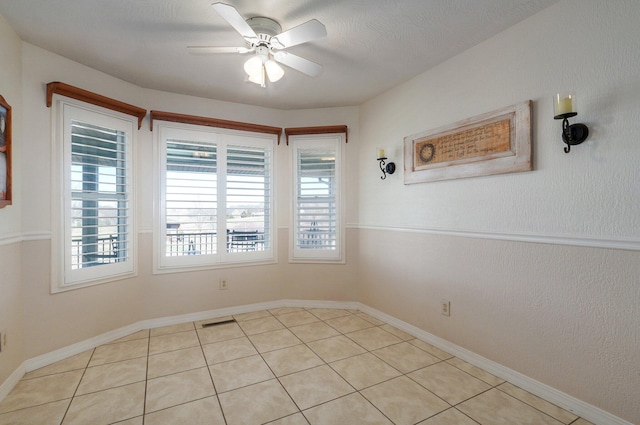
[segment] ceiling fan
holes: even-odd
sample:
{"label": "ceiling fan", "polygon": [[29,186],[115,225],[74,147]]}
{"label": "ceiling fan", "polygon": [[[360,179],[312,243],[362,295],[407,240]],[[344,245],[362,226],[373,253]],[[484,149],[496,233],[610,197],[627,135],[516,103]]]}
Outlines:
{"label": "ceiling fan", "polygon": [[234,7],[223,3],[213,3],[212,7],[246,40],[246,47],[187,46],[188,51],[193,54],[240,53],[240,54],[255,53],[252,57],[244,63],[244,69],[247,74],[249,81],[265,87],[267,77],[270,82],[276,82],[284,76],[284,70],[278,64],[282,64],[313,77],[317,76],[322,70],[322,66],[316,63],[285,51],[284,49],[325,37],[327,34],[325,26],[317,20],[313,19],[284,32],[276,20],[264,17],[253,17],[245,20]]}

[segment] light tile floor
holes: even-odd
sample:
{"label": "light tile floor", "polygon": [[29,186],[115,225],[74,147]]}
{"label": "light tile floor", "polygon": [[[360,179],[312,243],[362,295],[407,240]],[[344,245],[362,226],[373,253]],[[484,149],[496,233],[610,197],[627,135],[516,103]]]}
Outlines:
{"label": "light tile floor", "polygon": [[408,334],[359,311],[332,309],[279,308],[233,316],[236,322],[207,327],[201,324],[222,319],[183,324],[142,331],[27,374],[0,405],[0,425],[176,425],[249,425],[256,424],[301,425],[371,424],[474,425],[526,424],[545,425],[586,425],[590,423],[564,410]]}

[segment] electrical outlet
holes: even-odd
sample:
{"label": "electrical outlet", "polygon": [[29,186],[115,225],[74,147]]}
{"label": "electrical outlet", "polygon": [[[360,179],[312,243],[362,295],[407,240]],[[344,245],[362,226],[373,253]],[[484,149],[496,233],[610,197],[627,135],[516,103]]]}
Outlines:
{"label": "electrical outlet", "polygon": [[228,289],[228,283],[226,279],[220,279],[219,285],[219,289],[221,290],[225,290]]}
{"label": "electrical outlet", "polygon": [[441,314],[445,316],[450,316],[450,301],[445,299],[442,299],[441,302]]}
{"label": "electrical outlet", "polygon": [[7,335],[6,331],[1,331],[0,334],[0,352],[4,351],[6,347],[7,339]]}

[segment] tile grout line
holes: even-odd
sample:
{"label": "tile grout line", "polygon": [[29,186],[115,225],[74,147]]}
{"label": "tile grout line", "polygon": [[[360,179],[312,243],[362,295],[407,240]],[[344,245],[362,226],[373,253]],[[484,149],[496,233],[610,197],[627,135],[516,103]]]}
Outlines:
{"label": "tile grout line", "polygon": [[78,382],[73,394],[62,418],[61,417],[60,425],[62,425],[64,422],[67,416],[75,398],[78,390],[86,373],[92,358],[93,358],[94,355],[97,347],[92,349],[92,352],[83,370],[83,372]]}
{"label": "tile grout line", "polygon": [[454,406],[450,409],[453,409],[463,415],[470,420],[477,424],[482,425],[477,421],[468,415],[464,412],[460,410],[455,406]]}
{"label": "tile grout line", "polygon": [[[299,406],[285,387],[280,380],[280,377],[278,377],[266,360],[263,355],[258,349],[253,342],[246,333],[242,326],[238,325],[245,336],[249,341],[252,345],[262,360],[267,366],[273,375],[275,380],[277,380],[278,384],[279,384],[298,410],[298,411],[286,416],[293,415],[297,413],[301,413],[306,421],[308,422],[306,417],[302,411]],[[277,318],[274,314],[267,310],[271,316],[275,318],[279,322],[301,342],[303,342],[294,334],[281,322]],[[277,418],[273,421],[278,420],[283,418]],[[277,351],[276,349],[271,351]]]}
{"label": "tile grout line", "polygon": [[151,331],[152,330],[148,329],[148,335],[147,333],[148,339],[147,348],[146,365],[145,382],[143,400],[142,425],[144,425],[146,418],[146,406],[149,377],[149,365],[151,342]]}
{"label": "tile grout line", "polygon": [[[292,401],[298,410],[298,412],[285,416],[286,417],[295,415],[296,413],[300,413],[307,424],[310,424],[309,420],[300,407],[280,380],[281,376],[277,376],[274,372],[271,367],[263,356],[263,353],[259,353],[262,358],[275,376],[275,378],[288,396]],[[307,343],[301,340],[295,333],[291,331],[289,326],[288,326],[279,319],[278,320],[278,316],[270,312],[279,322],[301,342],[301,345],[303,345],[313,352],[317,356],[315,352],[308,347]],[[308,313],[315,317],[322,322],[322,320],[312,313],[305,308],[303,308],[297,312],[303,311]],[[326,365],[327,365],[323,358],[317,357]],[[281,375],[284,376],[288,376],[292,374],[298,372],[292,372],[291,374]],[[302,369],[305,370],[309,370],[314,369],[313,368]],[[273,350],[269,352],[277,351],[278,350]],[[275,420],[283,419],[279,418]],[[305,324],[299,325],[301,326]]]}
{"label": "tile grout line", "polygon": [[[541,413],[556,421],[561,425],[565,425],[565,423],[560,420],[559,419],[554,417],[548,413],[541,410],[527,402],[504,391],[499,388],[497,388],[505,383],[503,383],[498,385],[493,388],[499,391],[505,395],[515,400],[523,403]],[[576,420],[580,418],[578,416],[578,418]],[[515,386],[518,388],[520,387]],[[507,382],[509,381],[504,381]]]}
{"label": "tile grout line", "polygon": [[[295,415],[296,413],[300,413],[306,422],[309,423],[309,421],[298,404],[293,398],[278,376],[271,367],[263,355],[253,343],[247,334],[247,337],[258,353],[263,362],[265,362],[267,366],[284,391],[291,400],[298,410],[297,412],[293,413],[288,416]],[[280,322],[275,314],[269,312],[282,326],[292,334],[303,344],[302,340],[295,334],[289,330],[289,329],[284,323]],[[275,418],[276,421],[283,418]],[[269,353],[276,350],[268,351],[266,352]],[[244,332],[244,328],[242,331]]]}
{"label": "tile grout line", "polygon": [[203,358],[204,358],[205,366],[209,375],[215,394],[215,395],[224,423],[228,424],[219,396],[219,393],[216,387],[215,381],[214,381],[211,370],[209,366],[205,352],[203,346],[201,338],[200,340],[200,335],[197,331],[197,327],[196,322],[193,322],[194,327],[201,351]]}

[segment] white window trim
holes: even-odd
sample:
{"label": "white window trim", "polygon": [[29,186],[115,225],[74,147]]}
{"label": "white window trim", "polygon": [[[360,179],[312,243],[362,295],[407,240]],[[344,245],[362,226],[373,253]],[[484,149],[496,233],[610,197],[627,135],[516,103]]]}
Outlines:
{"label": "white window trim", "polygon": [[[289,139],[292,148],[291,155],[291,191],[289,237],[289,263],[323,263],[346,264],[345,200],[344,178],[345,139],[346,135],[342,133],[331,133],[329,134],[291,135]],[[300,250],[296,248],[296,214],[297,192],[297,157],[296,150],[298,145],[303,148],[315,145],[322,146],[332,142],[336,146],[336,174],[337,186],[339,191],[336,201],[337,216],[336,237],[337,246],[335,251],[324,251]]]}
{"label": "white window trim", "polygon": [[[277,196],[276,171],[277,135],[174,122],[166,122],[158,120],[153,122],[154,172],[153,260],[153,274],[159,274],[261,265],[277,263],[277,219],[276,202]],[[267,143],[271,150],[271,218],[270,223],[271,249],[266,251],[235,253],[217,252],[216,254],[172,257],[165,257],[161,242],[166,240],[166,216],[165,206],[166,181],[164,171],[166,167],[166,138],[176,134],[184,134],[191,133],[193,141],[210,141],[215,140],[224,144],[233,143],[237,140],[238,144],[246,144],[264,147]],[[226,210],[225,194],[226,185],[219,184],[219,194],[217,207],[221,212]],[[223,213],[222,220],[218,220],[218,229],[226,229],[226,217]],[[226,175],[226,162],[221,161],[217,164],[221,173]],[[247,144],[246,138],[255,139]]]}
{"label": "white window trim", "polygon": [[[136,187],[135,182],[135,150],[137,134],[137,119],[132,116],[66,97],[60,98],[56,94],[51,110],[52,135],[51,162],[51,230],[51,276],[50,289],[51,293],[63,292],[135,277],[137,273]],[[75,112],[74,118],[91,116],[89,122],[125,131],[127,135],[127,164],[129,200],[129,221],[128,225],[129,241],[129,261],[103,265],[88,273],[78,273],[80,277],[71,277],[76,271],[67,272],[67,262],[71,254],[71,247],[68,241],[66,218],[67,201],[70,194],[69,183],[65,177],[70,171],[70,162],[65,157],[70,145],[66,143],[66,126],[65,111],[70,113]]]}

